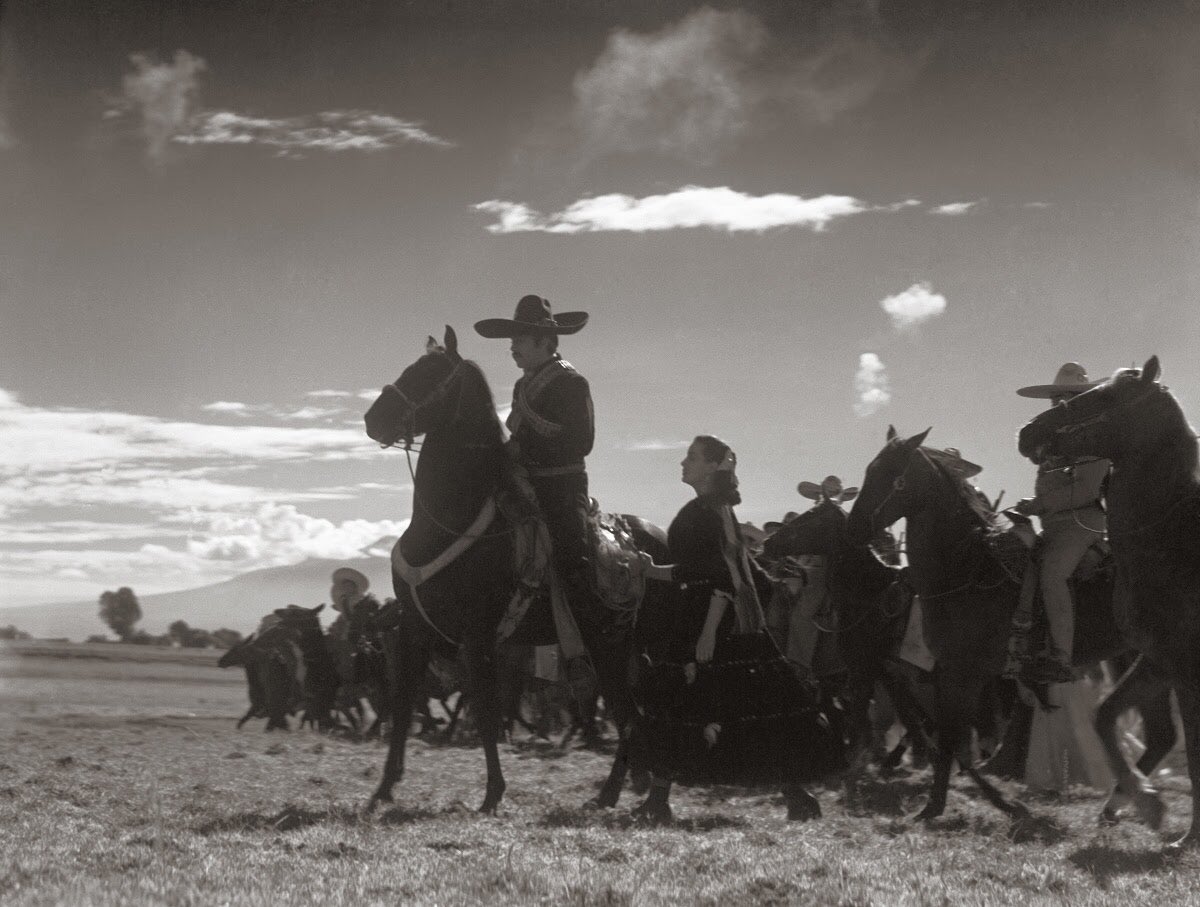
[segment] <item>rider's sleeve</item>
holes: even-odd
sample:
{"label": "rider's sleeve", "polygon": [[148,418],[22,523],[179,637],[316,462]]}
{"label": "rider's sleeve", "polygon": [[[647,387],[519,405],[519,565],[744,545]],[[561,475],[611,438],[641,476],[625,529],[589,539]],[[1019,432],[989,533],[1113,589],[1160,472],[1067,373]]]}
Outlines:
{"label": "rider's sleeve", "polygon": [[565,462],[583,460],[592,450],[594,439],[594,425],[593,408],[589,384],[581,374],[571,374],[558,379],[547,389],[546,418],[561,428],[554,440]]}

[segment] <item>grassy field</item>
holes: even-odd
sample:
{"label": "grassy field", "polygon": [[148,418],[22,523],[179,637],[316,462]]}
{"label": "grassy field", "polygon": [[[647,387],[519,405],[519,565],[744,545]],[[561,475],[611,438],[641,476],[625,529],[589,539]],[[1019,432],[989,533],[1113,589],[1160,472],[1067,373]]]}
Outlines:
{"label": "grassy field", "polygon": [[[1163,838],[1131,822],[1104,830],[1094,823],[1101,797],[1085,789],[1051,800],[1011,786],[1039,817],[1019,833],[956,779],[947,816],[925,827],[909,820],[922,801],[927,774],[908,774],[870,786],[873,814],[848,816],[835,790],[817,791],[826,818],[810,824],[788,823],[776,794],[735,789],[678,791],[675,828],[645,829],[632,824],[628,809],[639,801],[630,791],[616,810],[583,810],[607,770],[607,755],[522,739],[501,748],[509,789],[497,818],[473,812],[482,796],[485,766],[479,749],[414,742],[396,806],[367,817],[360,812],[379,777],[384,747],[300,732],[263,734],[261,721],[233,729],[246,701],[242,676],[215,668],[215,654],[170,650],[123,652],[121,646],[25,646],[0,652],[0,904],[49,904],[659,904],[970,905],[974,904],[1159,905],[1200,903],[1200,855],[1167,862],[1159,855]],[[1170,809],[1167,834],[1181,831],[1189,817],[1184,778],[1165,780]]]}

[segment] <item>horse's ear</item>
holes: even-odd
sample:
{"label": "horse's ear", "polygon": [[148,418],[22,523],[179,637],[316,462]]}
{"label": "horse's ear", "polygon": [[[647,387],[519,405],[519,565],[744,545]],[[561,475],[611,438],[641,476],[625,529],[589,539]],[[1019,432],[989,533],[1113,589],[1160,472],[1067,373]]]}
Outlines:
{"label": "horse's ear", "polygon": [[446,324],[443,345],[447,354],[452,361],[457,362],[461,361],[461,357],[458,352],[457,341],[457,336],[451,326]]}
{"label": "horse's ear", "polygon": [[932,429],[932,426],[921,433],[913,436],[907,439],[903,442],[904,446],[911,451],[921,446]]}
{"label": "horse's ear", "polygon": [[895,440],[898,436],[897,432],[893,425],[889,424],[887,432],[887,441]]}
{"label": "horse's ear", "polygon": [[1146,362],[1142,369],[1141,376],[1142,382],[1147,383],[1153,382],[1158,378],[1161,369],[1159,360],[1157,355],[1152,355]]}
{"label": "horse's ear", "polygon": [[425,347],[426,354],[433,353],[440,349],[438,342],[432,335],[428,335]]}
{"label": "horse's ear", "polygon": [[324,602],[313,609],[311,613],[315,615],[320,613],[325,607]]}

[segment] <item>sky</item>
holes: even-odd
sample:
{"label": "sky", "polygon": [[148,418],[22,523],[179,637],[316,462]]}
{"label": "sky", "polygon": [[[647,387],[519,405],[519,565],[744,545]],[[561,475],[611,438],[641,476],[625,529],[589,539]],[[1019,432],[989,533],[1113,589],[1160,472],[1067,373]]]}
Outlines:
{"label": "sky", "polygon": [[690,495],[677,465],[694,434],[718,434],[738,451],[742,519],[760,523],[808,506],[795,485],[833,473],[856,485],[893,424],[905,436],[933,427],[927,444],[956,447],[984,468],[977,485],[1010,503],[1031,492],[1034,471],[1015,451],[1015,432],[1041,405],[1013,393],[1075,359],[1097,378],[1156,354],[1185,411],[1200,406],[1197,294],[1200,276],[1200,5],[1190,2],[1112,3],[687,2],[516,0],[506,3],[3,0],[0,28],[0,606],[89,599],[122,584],[142,594],[199,586],[264,566],[385,551],[412,511],[411,481],[403,452],[379,449],[362,431],[364,409],[449,323],[504,402],[518,376],[505,344],[475,335],[475,320],[510,316],[518,297],[533,292],[591,319],[561,350],[591,381],[598,429],[588,472],[601,507],[667,523]]}

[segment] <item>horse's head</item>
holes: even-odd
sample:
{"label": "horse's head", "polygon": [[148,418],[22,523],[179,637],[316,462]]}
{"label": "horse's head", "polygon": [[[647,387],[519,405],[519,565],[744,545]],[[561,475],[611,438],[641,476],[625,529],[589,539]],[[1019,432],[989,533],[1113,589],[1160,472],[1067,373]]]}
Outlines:
{"label": "horse's head", "polygon": [[836,503],[826,500],[792,519],[769,536],[763,543],[763,553],[769,557],[775,558],[793,555],[832,555],[837,552],[844,538],[847,524],[847,514]]}
{"label": "horse's head", "polygon": [[1157,357],[1153,355],[1141,369],[1120,369],[1106,382],[1039,414],[1022,428],[1018,437],[1018,447],[1021,454],[1038,464],[1059,458],[1070,459],[1087,456],[1100,457],[1119,462],[1130,454],[1160,446],[1164,433],[1178,428],[1177,421],[1164,418],[1169,404],[1182,420],[1182,413],[1164,385],[1158,382],[1160,367]]}
{"label": "horse's head", "polygon": [[439,424],[444,403],[461,371],[463,360],[458,352],[456,333],[446,325],[443,344],[439,344],[432,336],[428,337],[423,355],[405,369],[396,381],[384,387],[380,395],[364,415],[367,435],[384,446],[391,446],[402,440],[408,443]]}
{"label": "horse's head", "polygon": [[320,623],[319,614],[325,608],[324,604],[319,605],[312,608],[306,608],[292,604],[284,608],[275,609],[273,613],[280,619],[280,626],[285,629],[292,629],[302,631],[314,629],[320,633]]}
{"label": "horse's head", "polygon": [[222,655],[218,662],[218,667],[222,668],[247,664],[251,656],[253,645],[256,640],[256,636],[253,632],[249,637],[236,643],[228,648]]}
{"label": "horse's head", "polygon": [[857,497],[850,512],[847,528],[847,539],[853,545],[866,545],[881,531],[900,519],[918,511],[924,506],[935,479],[933,464],[918,452],[930,429],[906,439],[900,438],[893,427],[889,426],[886,443],[868,466]]}

